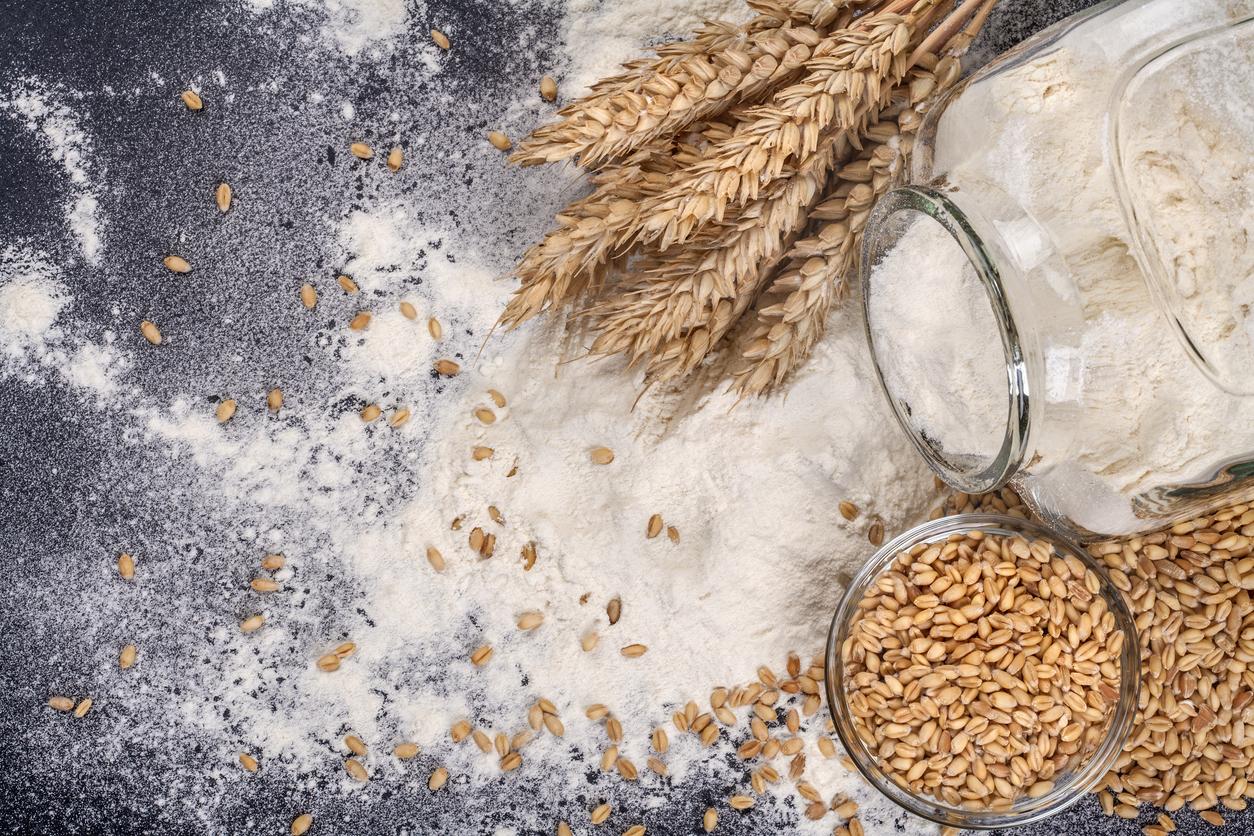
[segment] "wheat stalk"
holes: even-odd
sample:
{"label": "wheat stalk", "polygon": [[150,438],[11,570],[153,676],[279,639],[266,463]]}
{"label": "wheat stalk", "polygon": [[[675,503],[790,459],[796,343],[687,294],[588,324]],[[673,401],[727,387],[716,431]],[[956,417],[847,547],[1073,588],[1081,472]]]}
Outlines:
{"label": "wheat stalk", "polygon": [[628,71],[595,84],[589,94],[557,112],[563,119],[535,130],[510,157],[510,163],[526,166],[576,159],[583,168],[594,168],[640,148],[657,137],[674,133],[693,123],[715,117],[734,104],[753,101],[769,89],[795,79],[814,48],[827,34],[826,26],[844,13],[846,24],[866,0],[805,0],[784,4],[768,0],[750,0],[758,16],[739,28],[720,22],[707,23],[692,42],[674,42],[655,48],[658,58],[628,63]]}
{"label": "wheat stalk", "polygon": [[[584,296],[593,302],[583,312],[600,333],[589,351],[593,355],[628,354],[631,365],[644,364],[648,384],[684,374],[700,363],[756,301],[756,325],[749,334],[731,385],[744,396],[779,387],[821,336],[829,309],[847,294],[869,208],[900,176],[921,117],[914,105],[933,98],[961,74],[955,54],[965,48],[996,0],[919,0],[752,0],[757,17],[743,27],[707,23],[692,42],[659,47],[657,58],[627,65],[627,72],[596,85],[591,95],[561,111],[564,118],[531,134],[512,159],[523,166],[570,158],[598,169],[591,179],[594,191],[558,216],[559,226],[528,251],[512,273],[522,281],[499,320],[509,328]],[[930,50],[939,43],[951,54],[940,60]]]}
{"label": "wheat stalk", "polygon": [[918,111],[905,106],[916,105],[951,86],[961,74],[958,59],[951,55],[939,60],[926,54],[901,89],[902,99],[896,125],[886,120],[869,136],[873,140],[894,140],[884,134],[893,129],[901,130],[892,145],[881,144],[852,172],[848,166],[838,175],[844,182],[832,197],[819,206],[811,216],[818,224],[814,235],[798,243],[783,270],[762,298],[757,314],[757,326],[747,339],[740,368],[734,371],[732,388],[743,396],[759,394],[782,385],[788,374],[806,357],[823,332],[830,309],[846,297],[850,278],[860,267],[861,241],[872,205],[904,174],[906,158],[921,120]]}

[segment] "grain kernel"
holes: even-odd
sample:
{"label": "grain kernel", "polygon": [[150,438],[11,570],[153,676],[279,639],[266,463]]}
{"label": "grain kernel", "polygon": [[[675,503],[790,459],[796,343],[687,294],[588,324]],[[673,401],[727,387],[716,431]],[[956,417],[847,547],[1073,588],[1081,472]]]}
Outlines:
{"label": "grain kernel", "polygon": [[518,628],[525,631],[533,630],[543,622],[543,615],[536,612],[530,612],[524,614],[519,620],[517,624]]}
{"label": "grain kernel", "polygon": [[495,422],[496,418],[495,414],[490,409],[482,408],[475,411],[475,417],[484,424],[491,424]]}
{"label": "grain kernel", "polygon": [[443,50],[448,50],[450,47],[450,43],[448,38],[443,33],[433,28],[430,32],[432,40]]}
{"label": "grain kernel", "polygon": [[162,340],[162,336],[157,326],[150,321],[145,320],[141,322],[140,329],[143,336],[151,343],[155,345],[161,344]]}
{"label": "grain kernel", "polygon": [[402,315],[408,319],[413,320],[417,319],[417,311],[411,303],[407,302],[401,302],[399,306]]}
{"label": "grain kernel", "polygon": [[614,454],[608,449],[603,447],[592,450],[590,454],[591,461],[595,464],[602,465],[606,465],[610,463],[614,460]]}
{"label": "grain kernel", "polygon": [[389,424],[393,427],[399,427],[405,424],[410,419],[410,410],[402,408],[394,413],[389,420]]}
{"label": "grain kernel", "polygon": [[358,737],[354,735],[348,735],[344,738],[344,742],[348,749],[355,754],[363,756],[367,753],[367,748],[363,741]]}
{"label": "grain kernel", "polygon": [[366,312],[361,312],[353,317],[349,324],[349,328],[352,330],[362,330],[368,325],[372,318],[370,313]]}
{"label": "grain kernel", "polygon": [[88,712],[92,705],[92,700],[88,698],[80,702],[74,711],[74,717],[82,719]]}
{"label": "grain kernel", "polygon": [[440,338],[442,334],[442,327],[438,320],[430,318],[428,322],[428,329],[431,336],[436,339]]}
{"label": "grain kernel", "polygon": [[275,555],[269,555],[262,560],[262,567],[269,570],[275,570],[283,567],[286,563],[285,558],[281,555],[273,554]]}
{"label": "grain kernel", "polygon": [[350,149],[351,153],[355,156],[362,159],[370,159],[373,155],[373,151],[368,145],[359,142],[351,144]]}
{"label": "grain kernel", "polygon": [[300,297],[303,305],[307,308],[311,309],[316,305],[317,299],[317,295],[315,290],[310,284],[304,284],[300,290]]}
{"label": "grain kernel", "polygon": [[267,404],[270,409],[277,411],[282,407],[283,401],[283,395],[281,390],[276,388],[270,392],[267,398]]}
{"label": "grain kernel", "polygon": [[241,632],[251,632],[261,627],[264,622],[264,617],[261,615],[255,615],[245,619],[240,625]]}
{"label": "grain kernel", "polygon": [[219,186],[216,192],[216,201],[220,211],[224,213],[228,211],[230,207],[232,198],[232,190],[228,184],[222,182]]}
{"label": "grain kernel", "polygon": [[279,590],[279,585],[272,580],[263,578],[253,579],[250,585],[253,590],[259,592],[273,592]]}
{"label": "grain kernel", "polygon": [[134,645],[128,644],[121,652],[119,659],[120,668],[126,669],[132,666],[136,657],[136,649]]}
{"label": "grain kernel", "polygon": [[481,446],[474,449],[472,453],[472,456],[475,461],[481,461],[492,457],[495,451],[491,448]]}
{"label": "grain kernel", "polygon": [[349,774],[355,779],[362,782],[368,781],[369,777],[365,767],[355,759],[351,758],[346,761],[345,766]]}
{"label": "grain kernel", "polygon": [[359,291],[358,287],[350,277],[341,274],[337,279],[337,282],[343,290],[349,293],[356,293]]}
{"label": "grain kernel", "polygon": [[435,791],[439,790],[447,782],[448,776],[448,769],[441,767],[434,771],[429,779],[428,784],[430,790]]}
{"label": "grain kernel", "polygon": [[182,100],[189,109],[195,111],[201,110],[203,106],[203,102],[200,96],[193,91],[189,90],[181,94]]}
{"label": "grain kernel", "polygon": [[228,399],[221,402],[217,408],[216,413],[216,419],[219,423],[223,423],[227,421],[234,415],[237,405],[233,399]]}
{"label": "grain kernel", "polygon": [[120,555],[118,562],[118,569],[120,576],[124,579],[131,579],[134,575],[134,563],[132,558],[127,554],[124,553]]}
{"label": "grain kernel", "polygon": [[387,166],[391,171],[395,172],[401,167],[403,159],[403,151],[399,148],[394,148],[390,153],[387,159]]}
{"label": "grain kernel", "polygon": [[329,654],[319,658],[316,664],[318,668],[325,672],[332,672],[337,670],[340,666],[340,658],[334,654]]}
{"label": "grain kernel", "polygon": [[290,830],[291,836],[301,836],[309,830],[313,820],[311,815],[307,814],[301,814],[293,820]]}
{"label": "grain kernel", "polygon": [[639,644],[633,644],[623,647],[621,650],[622,655],[628,658],[638,658],[643,655],[647,650],[646,646]]}
{"label": "grain kernel", "polygon": [[517,768],[521,765],[522,759],[518,753],[511,753],[504,756],[500,762],[500,767],[502,771],[511,771]]}
{"label": "grain kernel", "polygon": [[190,272],[191,268],[188,262],[184,259],[178,256],[172,256],[164,258],[164,263],[167,268],[173,272],[182,273]]}
{"label": "grain kernel", "polygon": [[255,772],[259,769],[257,760],[247,753],[241,752],[238,757],[242,765],[250,772]]}
{"label": "grain kernel", "polygon": [[656,537],[661,533],[663,526],[663,520],[660,514],[653,514],[648,521],[646,536],[649,540]]}
{"label": "grain kernel", "polygon": [[548,101],[554,101],[557,94],[557,88],[556,83],[552,77],[545,75],[540,82],[540,90],[542,97]]}
{"label": "grain kernel", "polygon": [[48,705],[56,710],[64,712],[72,710],[75,704],[73,700],[69,698],[60,696],[56,696],[48,699]]}
{"label": "grain kernel", "polygon": [[453,376],[459,373],[460,367],[458,363],[445,359],[434,362],[433,366],[438,373],[444,375]]}
{"label": "grain kernel", "polygon": [[708,808],[704,814],[702,822],[703,828],[706,832],[711,832],[716,828],[718,821],[718,814],[716,808]]}
{"label": "grain kernel", "polygon": [[489,661],[493,653],[493,649],[488,645],[484,645],[472,653],[471,658],[472,663],[476,666],[481,666],[485,664]]}
{"label": "grain kernel", "polygon": [[498,149],[503,151],[512,149],[512,143],[510,139],[502,133],[495,131],[488,132],[488,140]]}
{"label": "grain kernel", "polygon": [[370,405],[363,409],[360,414],[361,421],[368,423],[373,421],[381,415],[381,408],[376,405]]}
{"label": "grain kernel", "polygon": [[729,802],[730,806],[734,809],[741,810],[747,809],[753,806],[754,802],[752,797],[741,795],[732,796]]}
{"label": "grain kernel", "polygon": [[582,649],[586,652],[589,652],[596,647],[599,641],[599,638],[597,634],[593,633],[586,636],[582,639],[581,644]]}

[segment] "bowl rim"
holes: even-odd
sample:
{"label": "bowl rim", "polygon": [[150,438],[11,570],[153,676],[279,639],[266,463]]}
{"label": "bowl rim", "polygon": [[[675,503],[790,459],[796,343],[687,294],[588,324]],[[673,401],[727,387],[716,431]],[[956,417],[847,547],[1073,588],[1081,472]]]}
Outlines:
{"label": "bowl rim", "polygon": [[[825,684],[829,710],[839,739],[858,771],[873,788],[908,812],[939,824],[961,828],[985,830],[1017,826],[1041,820],[1078,802],[1113,766],[1129,736],[1138,707],[1140,684],[1140,651],[1135,621],[1125,595],[1114,585],[1104,567],[1080,545],[1040,523],[1009,515],[980,513],[946,516],[915,526],[881,547],[863,566],[848,585],[833,618],[825,651]],[[1108,609],[1115,614],[1117,626],[1124,631],[1124,642],[1120,654],[1120,694],[1104,738],[1087,761],[1078,769],[1069,774],[1067,782],[1026,805],[1009,811],[973,811],[952,807],[937,799],[912,793],[886,777],[873,762],[853,727],[844,694],[842,665],[837,663],[837,654],[848,636],[850,618],[869,584],[900,553],[921,542],[943,539],[951,534],[974,530],[996,533],[1015,533],[1051,542],[1057,550],[1072,553],[1097,574]],[[1126,671],[1134,671],[1132,676],[1122,675]]]}

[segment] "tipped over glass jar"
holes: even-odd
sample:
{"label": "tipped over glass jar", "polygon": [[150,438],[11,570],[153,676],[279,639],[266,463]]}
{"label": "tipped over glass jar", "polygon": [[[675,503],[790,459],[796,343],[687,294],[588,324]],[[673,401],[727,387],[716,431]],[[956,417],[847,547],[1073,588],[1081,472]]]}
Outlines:
{"label": "tipped over glass jar", "polygon": [[868,338],[878,374],[899,422],[937,475],[966,493],[984,493],[1009,482],[1045,523],[1082,540],[1150,531],[1254,495],[1254,48],[1254,0],[1124,0],[1100,5],[1050,28],[958,86],[928,114],[914,149],[912,185],[890,192],[873,211],[864,241],[862,279]]}

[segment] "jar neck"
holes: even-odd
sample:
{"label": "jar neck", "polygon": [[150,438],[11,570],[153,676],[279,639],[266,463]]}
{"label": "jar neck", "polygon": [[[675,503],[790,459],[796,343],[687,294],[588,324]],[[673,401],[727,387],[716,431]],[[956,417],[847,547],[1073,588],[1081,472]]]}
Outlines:
{"label": "jar neck", "polygon": [[[863,243],[861,274],[867,338],[876,372],[899,424],[935,474],[965,493],[984,493],[997,488],[1034,463],[1034,453],[1042,438],[1048,438],[1052,449],[1069,447],[1081,390],[1079,344],[1083,320],[1076,289],[1064,260],[1043,228],[1011,198],[987,183],[966,179],[962,190],[936,185],[898,187],[880,200],[869,219]],[[940,225],[967,258],[992,313],[996,334],[973,335],[973,340],[998,341],[999,347],[973,345],[973,350],[1000,350],[1004,364],[1005,414],[986,416],[990,426],[1000,431],[1000,446],[979,456],[954,456],[948,439],[922,428],[920,417],[903,392],[894,392],[884,371],[905,358],[888,356],[899,344],[884,340],[873,325],[877,318],[872,306],[877,281],[908,282],[919,277],[890,275],[878,268],[898,241],[902,213],[920,213]],[[942,400],[962,397],[964,393],[938,390],[927,395]]]}

